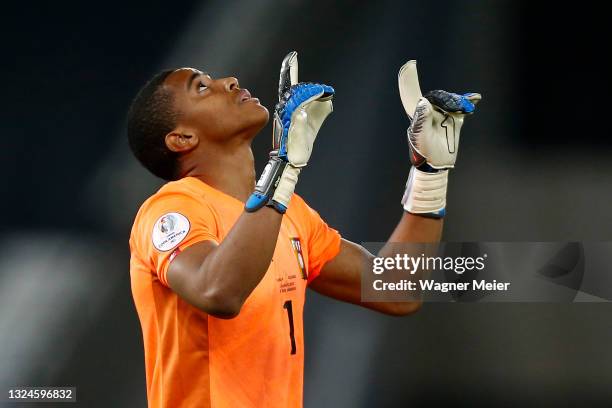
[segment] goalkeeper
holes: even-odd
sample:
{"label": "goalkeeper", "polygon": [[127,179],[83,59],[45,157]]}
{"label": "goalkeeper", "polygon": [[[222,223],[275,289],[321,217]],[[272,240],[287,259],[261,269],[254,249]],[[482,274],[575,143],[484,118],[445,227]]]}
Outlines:
{"label": "goalkeeper", "polygon": [[[330,113],[335,90],[330,86],[298,81],[297,53],[288,53],[281,66],[278,103],[273,112],[273,147],[264,171],[256,184],[251,142],[269,119],[268,110],[233,78],[215,78],[191,67],[161,72],[146,84],[134,99],[128,115],[128,140],[135,157],[151,172],[169,182],[143,203],[136,216],[130,238],[130,268],[132,292],[143,331],[148,407],[302,407],[304,350],[303,311],[307,287],[327,296],[392,315],[408,315],[419,309],[420,301],[366,303],[361,301],[361,274],[374,256],[358,245],[344,239],[294,192],[301,172],[306,170],[319,130]],[[408,132],[409,154],[413,165],[402,201],[404,212],[388,242],[439,242],[445,209],[448,173],[455,163],[463,118],[474,111],[479,94],[459,95],[437,90],[422,97],[413,60],[399,70],[400,97],[411,122]],[[386,245],[380,255],[390,251]]]}

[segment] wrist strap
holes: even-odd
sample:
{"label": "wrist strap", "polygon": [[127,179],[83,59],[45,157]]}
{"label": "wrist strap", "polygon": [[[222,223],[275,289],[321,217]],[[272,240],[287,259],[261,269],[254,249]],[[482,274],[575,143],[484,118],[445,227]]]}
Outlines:
{"label": "wrist strap", "polygon": [[448,170],[442,170],[435,173],[424,172],[412,166],[408,179],[405,192],[401,202],[405,211],[415,214],[438,218],[444,217],[445,213],[448,174]]}
{"label": "wrist strap", "polygon": [[274,193],[285,168],[287,166],[287,162],[281,159],[272,152],[269,161],[265,167],[256,185],[255,190],[251,195],[245,204],[245,210],[248,212],[254,212],[268,204]]}
{"label": "wrist strap", "polygon": [[270,206],[283,215],[286,211],[289,203],[293,194],[298,178],[301,169],[293,166],[280,158],[274,154],[272,154],[268,163],[265,168],[256,185],[255,190],[244,205],[247,212],[254,212],[265,206]]}

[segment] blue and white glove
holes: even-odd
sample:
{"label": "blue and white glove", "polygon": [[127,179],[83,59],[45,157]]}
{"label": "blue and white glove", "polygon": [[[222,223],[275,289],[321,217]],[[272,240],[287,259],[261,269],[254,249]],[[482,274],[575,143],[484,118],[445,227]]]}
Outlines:
{"label": "blue and white glove", "polygon": [[460,95],[440,90],[432,91],[422,97],[415,60],[411,60],[401,67],[398,76],[400,95],[404,108],[411,122],[407,132],[410,151],[410,157],[412,165],[402,202],[404,209],[411,213],[438,218],[445,215],[448,170],[454,168],[457,156],[461,128],[466,115],[471,114],[475,111],[475,105],[482,99],[479,93],[468,93]]}
{"label": "blue and white glove", "polygon": [[273,149],[270,153],[270,159],[258,181],[255,190],[245,204],[245,211],[252,212],[266,206],[271,206],[281,213],[285,213],[293,193],[301,169],[306,166],[311,155],[313,145],[319,130],[326,118],[333,110],[332,99],[335,91],[331,86],[313,83],[298,83],[298,67],[297,52],[292,51],[284,59],[281,67],[278,93],[279,99],[274,112],[273,139]]}

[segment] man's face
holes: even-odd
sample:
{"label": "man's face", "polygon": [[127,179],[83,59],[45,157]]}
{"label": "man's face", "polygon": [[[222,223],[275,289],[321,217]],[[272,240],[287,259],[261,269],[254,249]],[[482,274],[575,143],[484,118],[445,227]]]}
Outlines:
{"label": "man's face", "polygon": [[177,124],[189,130],[197,132],[199,137],[209,140],[223,140],[241,135],[251,137],[267,123],[269,116],[267,109],[260,104],[258,98],[252,98],[248,90],[240,88],[237,79],[233,77],[214,79],[207,74],[191,68],[181,68],[170,74],[163,84],[173,92],[175,101],[175,107],[180,113]]}

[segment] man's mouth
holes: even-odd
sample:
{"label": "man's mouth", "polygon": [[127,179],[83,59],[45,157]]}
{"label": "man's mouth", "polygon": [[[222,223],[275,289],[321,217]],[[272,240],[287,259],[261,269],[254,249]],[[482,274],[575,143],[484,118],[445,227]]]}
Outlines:
{"label": "man's mouth", "polygon": [[260,101],[256,98],[253,98],[250,93],[247,89],[242,89],[239,94],[240,102],[242,103],[247,101],[251,101],[258,102]]}

